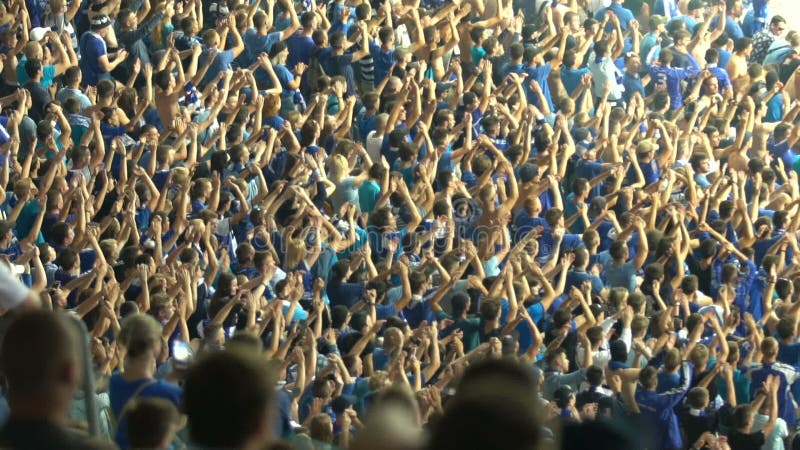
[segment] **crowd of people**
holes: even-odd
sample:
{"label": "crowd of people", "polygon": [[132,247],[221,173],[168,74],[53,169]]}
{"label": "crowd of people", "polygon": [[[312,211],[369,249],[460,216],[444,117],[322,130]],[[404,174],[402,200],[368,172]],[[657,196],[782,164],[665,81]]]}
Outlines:
{"label": "crowd of people", "polygon": [[0,448],[301,449],[498,449],[571,448],[758,450],[799,449],[797,406],[800,399],[800,246],[800,75],[800,35],[763,0],[393,0],[207,0],[4,0],[0,5],[0,368]]}

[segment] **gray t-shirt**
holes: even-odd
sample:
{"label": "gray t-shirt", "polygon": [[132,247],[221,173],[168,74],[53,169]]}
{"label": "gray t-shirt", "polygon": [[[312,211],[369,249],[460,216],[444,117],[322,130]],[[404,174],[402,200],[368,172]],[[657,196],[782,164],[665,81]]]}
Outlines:
{"label": "gray t-shirt", "polygon": [[604,266],[603,270],[606,280],[606,286],[611,288],[616,287],[622,287],[626,288],[632,293],[636,287],[636,279],[635,275],[637,270],[633,262],[630,261],[615,267],[613,263],[607,266]]}

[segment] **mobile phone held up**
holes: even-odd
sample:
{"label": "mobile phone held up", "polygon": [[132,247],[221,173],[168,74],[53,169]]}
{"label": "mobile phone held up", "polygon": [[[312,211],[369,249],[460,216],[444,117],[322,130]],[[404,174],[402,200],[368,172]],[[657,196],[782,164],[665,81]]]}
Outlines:
{"label": "mobile phone held up", "polygon": [[187,369],[194,357],[194,352],[187,342],[177,340],[172,343],[172,353],[173,365],[175,369]]}

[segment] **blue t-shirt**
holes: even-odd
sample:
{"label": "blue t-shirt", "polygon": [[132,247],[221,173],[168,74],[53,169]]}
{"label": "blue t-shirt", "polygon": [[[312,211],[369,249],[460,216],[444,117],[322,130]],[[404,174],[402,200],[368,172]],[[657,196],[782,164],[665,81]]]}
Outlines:
{"label": "blue t-shirt", "polygon": [[[520,352],[523,353],[527,351],[533,343],[533,336],[527,323],[524,321],[518,325],[516,329],[518,333],[518,340],[520,348]],[[530,317],[535,324],[539,325],[544,317],[545,313],[543,306],[540,302],[538,302],[531,305],[526,308]]]}
{"label": "blue t-shirt", "polygon": [[287,39],[286,42],[289,53],[286,63],[286,67],[293,68],[300,62],[303,62],[304,64],[308,64],[315,48],[315,44],[310,36],[303,36],[302,30],[297,32]]}
{"label": "blue t-shirt", "polygon": [[331,306],[343,305],[350,308],[358,302],[362,298],[365,288],[365,283],[350,283],[344,282],[332,281],[327,284],[326,290]]}
{"label": "blue t-shirt", "polygon": [[[127,423],[125,419],[120,416],[125,405],[142,385],[150,380],[145,379],[133,381],[126,381],[118,371],[111,378],[109,382],[109,393],[112,411],[119,420],[118,427],[115,438],[115,442],[123,449],[128,448]],[[137,398],[153,397],[166,399],[174,403],[177,408],[180,404],[182,396],[182,389],[176,385],[160,380],[158,380],[146,387],[138,394]]]}
{"label": "blue t-shirt", "polygon": [[389,71],[393,63],[396,61],[394,48],[385,52],[377,42],[370,42],[370,52],[374,62],[374,81],[376,87],[389,75]]}
{"label": "blue t-shirt", "polygon": [[696,73],[696,70],[670,67],[652,66],[649,69],[654,84],[665,84],[670,98],[670,107],[673,111],[679,109],[683,104],[683,99],[681,81]]}
{"label": "blue t-shirt", "polygon": [[623,287],[629,289],[630,293],[634,291],[636,287],[636,268],[633,263],[629,261],[617,267],[612,264],[604,266],[603,270],[607,281],[607,286],[611,288],[616,287]]}
{"label": "blue t-shirt", "polygon": [[562,82],[567,93],[571,95],[576,89],[580,87],[581,82],[584,75],[590,72],[589,68],[584,67],[576,69],[570,69],[566,67],[562,67],[561,72],[561,76]]}
{"label": "blue t-shirt", "polygon": [[549,89],[548,77],[552,69],[552,67],[549,62],[541,66],[529,66],[526,70],[528,76],[524,84],[528,102],[536,106],[541,109],[542,107],[539,101],[539,97],[529,86],[530,83],[534,81],[539,85],[543,95],[546,100],[551,111],[555,111],[554,103],[553,103]]}
{"label": "blue t-shirt", "polygon": [[79,66],[82,72],[82,79],[84,84],[91,86],[96,86],[99,81],[107,77],[108,73],[103,70],[98,61],[99,58],[107,54],[106,44],[102,37],[92,32],[82,34],[79,44],[81,55]]}
{"label": "blue t-shirt", "polygon": [[277,131],[282,131],[284,127],[285,121],[282,117],[278,116],[268,117],[263,119],[262,124],[269,126]]}
{"label": "blue t-shirt", "polygon": [[643,85],[641,79],[638,75],[632,75],[627,72],[623,73],[623,79],[622,83],[625,89],[623,92],[623,98],[625,102],[629,102],[633,95],[638,92],[644,98],[645,94]]}
{"label": "blue t-shirt", "polygon": [[[212,81],[221,72],[232,68],[231,64],[234,58],[233,50],[225,50],[223,51],[218,51],[214,59],[211,63],[203,79],[202,84],[204,86]],[[210,53],[207,49],[206,51],[201,54],[198,64],[199,68],[205,65]]]}
{"label": "blue t-shirt", "polygon": [[274,66],[274,70],[275,74],[279,81],[282,89],[282,101],[286,102],[286,99],[292,99],[295,90],[289,87],[289,83],[294,82],[295,78],[291,71],[284,65],[279,64]]}
{"label": "blue t-shirt", "polygon": [[281,34],[280,30],[266,35],[261,35],[253,28],[247,29],[242,37],[245,47],[245,51],[239,56],[240,64],[245,67],[254,64],[261,53],[268,53],[274,44],[280,40]]}
{"label": "blue t-shirt", "polygon": [[725,21],[725,31],[726,35],[735,41],[743,37],[745,37],[741,26],[737,21],[729,16],[726,16]]}
{"label": "blue t-shirt", "polygon": [[570,270],[567,274],[565,288],[564,292],[568,292],[570,287],[574,286],[580,288],[584,281],[590,281],[592,285],[592,293],[600,293],[604,286],[602,281],[599,276],[589,273],[584,270],[580,271],[574,270]]}

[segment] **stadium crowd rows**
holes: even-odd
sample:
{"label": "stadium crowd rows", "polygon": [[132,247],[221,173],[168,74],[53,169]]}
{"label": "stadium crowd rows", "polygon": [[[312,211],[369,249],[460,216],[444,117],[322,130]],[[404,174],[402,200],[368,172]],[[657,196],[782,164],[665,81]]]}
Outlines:
{"label": "stadium crowd rows", "polygon": [[6,449],[526,449],[780,450],[799,447],[797,411],[800,394],[800,181],[800,34],[769,9],[769,1],[635,0],[254,0],[5,0],[0,5],[0,359],[0,448]]}

